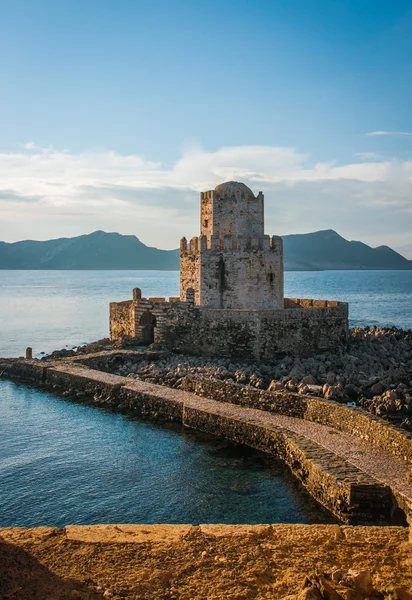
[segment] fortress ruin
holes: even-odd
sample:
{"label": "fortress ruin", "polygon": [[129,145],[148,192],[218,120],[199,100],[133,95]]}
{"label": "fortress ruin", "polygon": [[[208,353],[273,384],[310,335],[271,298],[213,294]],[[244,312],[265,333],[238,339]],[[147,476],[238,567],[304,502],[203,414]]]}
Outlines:
{"label": "fortress ruin", "polygon": [[270,362],[281,354],[309,355],[345,345],[348,334],[348,304],[338,301],[284,298],[283,243],[281,237],[264,235],[264,195],[260,191],[256,197],[245,184],[231,181],[218,185],[215,189],[200,193],[200,236],[191,238],[189,245],[184,237],[180,243],[180,298],[143,298],[139,288],[134,288],[132,300],[110,304],[110,338],[114,340],[127,336],[138,342],[195,355],[231,357],[241,359]]}

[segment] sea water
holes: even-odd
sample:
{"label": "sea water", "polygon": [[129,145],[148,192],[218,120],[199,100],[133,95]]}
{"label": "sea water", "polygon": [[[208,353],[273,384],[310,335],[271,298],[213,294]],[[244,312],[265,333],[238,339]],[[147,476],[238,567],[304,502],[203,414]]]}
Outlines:
{"label": "sea water", "polygon": [[[168,272],[156,271],[14,271],[0,270],[0,356],[21,356],[27,346],[33,347],[35,354],[85,343],[108,336],[109,302],[131,299],[133,287],[140,287],[144,296],[166,297],[179,295],[179,273],[175,271]],[[349,316],[351,325],[394,325],[404,328],[412,328],[412,271],[343,271],[285,272],[285,297],[293,297],[340,300],[349,302]]]}
{"label": "sea water", "polygon": [[[331,518],[310,497],[281,464],[258,453],[175,425],[162,426],[63,400],[49,393],[18,385],[0,379],[0,527],[49,525],[60,526],[71,523],[202,523],[326,522]],[[178,296],[178,272],[94,271],[0,271],[0,356],[19,356],[30,344],[37,355],[58,348],[76,346],[108,335],[108,302],[130,299],[132,287],[141,287],[146,296]],[[285,274],[285,296],[350,301],[350,323],[358,325],[372,324],[412,327],[412,272],[318,272]]]}

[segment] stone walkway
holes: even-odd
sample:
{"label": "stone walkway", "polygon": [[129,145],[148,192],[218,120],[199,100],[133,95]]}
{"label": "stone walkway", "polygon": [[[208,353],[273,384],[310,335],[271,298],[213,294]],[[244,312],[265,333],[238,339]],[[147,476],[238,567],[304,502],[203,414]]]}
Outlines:
{"label": "stone walkway", "polygon": [[[232,421],[234,427],[249,423],[268,430],[283,432],[293,440],[293,436],[300,436],[310,444],[329,453],[324,462],[319,461],[317,466],[325,471],[327,477],[328,467],[334,463],[333,454],[341,464],[337,466],[337,480],[349,482],[354,475],[354,484],[365,485],[365,490],[376,483],[390,488],[398,504],[412,518],[412,486],[408,483],[407,474],[411,467],[410,463],[377,446],[373,446],[365,440],[332,427],[303,419],[277,414],[198,396],[192,393],[135,379],[131,379],[95,370],[67,361],[45,365],[35,361],[14,361],[9,364],[22,379],[30,377],[34,380],[46,382],[48,387],[86,393],[93,398],[97,396],[98,405],[116,406],[130,400],[130,404],[122,404],[149,416],[159,413],[164,417],[179,420],[191,427],[197,425],[196,420],[190,417],[190,412],[205,416],[206,420],[201,418],[200,431],[204,425],[208,431],[207,413],[227,421]],[[356,474],[350,473],[350,469],[354,470],[361,476],[356,483]],[[324,493],[323,483],[316,492]],[[374,491],[370,489],[370,497],[372,502]],[[376,502],[381,502],[378,491]],[[345,473],[345,465],[351,468]],[[362,474],[368,481],[362,482]],[[189,418],[185,418],[185,413],[189,414]]]}
{"label": "stone walkway", "polygon": [[[166,396],[170,396],[170,392],[180,396],[185,405],[212,410],[228,417],[246,419],[251,422],[262,424],[270,424],[301,435],[335,454],[383,484],[390,486],[394,493],[398,492],[403,495],[412,512],[412,487],[407,480],[407,472],[412,468],[409,463],[398,458],[386,451],[370,444],[366,441],[328,426],[297,418],[274,414],[256,409],[252,409],[199,397],[187,392],[180,392],[169,388]],[[163,386],[154,386],[158,389]]]}

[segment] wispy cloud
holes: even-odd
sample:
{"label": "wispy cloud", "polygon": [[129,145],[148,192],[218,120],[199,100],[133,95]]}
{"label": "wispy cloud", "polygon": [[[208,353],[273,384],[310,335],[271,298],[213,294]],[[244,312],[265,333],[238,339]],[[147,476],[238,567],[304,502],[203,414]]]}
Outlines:
{"label": "wispy cloud", "polygon": [[0,189],[0,202],[15,203],[13,202],[26,203],[36,203],[41,201],[41,198],[42,197],[28,194],[23,194],[19,193],[14,190],[10,189]]}
{"label": "wispy cloud", "polygon": [[408,244],[412,234],[412,161],[384,159],[371,153],[359,153],[356,159],[346,164],[339,164],[335,161],[313,163],[309,155],[288,147],[262,146],[240,146],[226,147],[210,152],[198,147],[187,149],[180,159],[170,164],[148,160],[138,155],[123,155],[108,151],[76,153],[49,148],[43,148],[32,143],[20,152],[0,154],[0,199],[1,203],[0,238],[10,241],[32,237],[42,239],[59,236],[69,236],[101,229],[135,234],[148,244],[171,248],[176,246],[183,235],[190,237],[198,232],[198,191],[211,189],[223,181],[233,179],[244,181],[255,192],[264,191],[266,199],[266,228],[268,232],[282,234],[332,228],[352,239],[360,239],[373,244]]}
{"label": "wispy cloud", "polygon": [[353,155],[354,157],[359,159],[362,160],[372,160],[381,159],[383,158],[381,154],[377,152],[358,152]]}
{"label": "wispy cloud", "polygon": [[393,136],[391,135],[399,136],[403,136],[412,137],[412,132],[396,131],[375,131],[373,132],[369,132],[365,134],[368,136]]}

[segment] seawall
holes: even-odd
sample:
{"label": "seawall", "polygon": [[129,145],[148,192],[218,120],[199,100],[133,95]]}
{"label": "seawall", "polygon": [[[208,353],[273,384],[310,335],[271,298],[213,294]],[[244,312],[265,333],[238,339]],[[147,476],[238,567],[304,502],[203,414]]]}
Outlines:
{"label": "seawall", "polygon": [[[2,360],[0,364],[0,370],[5,371],[9,378],[43,386],[66,397],[131,413],[145,418],[172,420],[191,428],[221,436],[238,443],[244,444],[280,458],[298,478],[315,499],[325,506],[343,522],[348,524],[391,523],[394,506],[398,506],[407,514],[412,514],[412,503],[409,497],[358,468],[342,457],[310,439],[276,423],[273,415],[263,411],[200,397],[188,392],[101,372],[70,360],[65,360],[49,363],[33,360]],[[319,414],[319,410],[312,409],[315,416]],[[403,458],[410,456],[402,450]]]}

